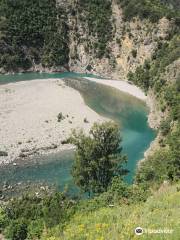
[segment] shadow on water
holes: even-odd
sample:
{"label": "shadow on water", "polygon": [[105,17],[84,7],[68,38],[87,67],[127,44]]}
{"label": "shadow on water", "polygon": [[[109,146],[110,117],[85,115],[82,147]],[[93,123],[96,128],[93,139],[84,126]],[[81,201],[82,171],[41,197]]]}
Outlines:
{"label": "shadow on water", "polygon": [[128,156],[128,160],[127,167],[130,172],[126,178],[125,176],[126,181],[130,183],[132,182],[136,168],[137,162],[143,158],[144,153],[149,146],[151,142],[155,137],[156,133],[148,125],[147,118],[148,112],[148,108],[144,102],[130,95],[113,88],[103,85],[92,82],[88,82],[84,80],[76,80],[77,82],[81,81],[81,84],[75,84],[70,80],[70,85],[77,89],[83,97],[87,105],[101,115],[116,121],[120,125],[122,139],[123,153]]}
{"label": "shadow on water", "polygon": [[75,73],[71,72],[57,73],[35,73],[31,72],[33,73],[19,73],[11,75],[4,75],[0,74],[0,85],[3,84],[11,83],[15,82],[26,81],[32,80],[39,79],[59,78],[72,78],[76,77],[77,78],[86,77],[90,77],[101,78],[92,74]]}
{"label": "shadow on water", "polygon": [[[151,129],[149,127],[147,123],[147,116],[148,110],[144,103],[136,98],[112,88],[82,79],[75,80],[78,84],[69,83],[80,92],[83,97],[86,104],[91,108],[101,115],[114,120],[118,123],[121,129],[121,134],[123,139],[122,143],[123,147],[123,153],[127,154],[128,158],[127,168],[131,171],[125,179],[127,182],[131,183],[133,179],[134,174],[138,160],[142,159],[144,151],[148,148],[151,142],[155,137],[155,132]],[[70,173],[73,161],[74,152],[70,151],[63,152],[39,157],[34,157],[33,160],[25,164],[17,166],[9,165],[10,166],[0,168],[0,182],[6,181],[10,183],[27,182],[27,181],[36,182],[43,182],[47,184],[56,184],[61,191],[67,183],[72,192],[76,191],[72,181],[72,178]],[[7,77],[6,81],[13,82],[25,80],[51,78],[68,78],[68,83],[72,81],[72,78],[82,77],[87,76],[82,74],[67,73],[59,74],[43,74],[33,73],[31,74],[19,74]],[[4,83],[3,77],[0,75],[0,83]]]}

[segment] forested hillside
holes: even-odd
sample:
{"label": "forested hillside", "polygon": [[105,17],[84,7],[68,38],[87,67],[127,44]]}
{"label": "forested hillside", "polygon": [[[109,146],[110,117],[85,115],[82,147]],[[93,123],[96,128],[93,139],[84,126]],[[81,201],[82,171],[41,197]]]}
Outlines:
{"label": "forested hillside", "polygon": [[[139,163],[133,185],[128,185],[123,180],[123,175],[128,172],[116,165],[118,156],[122,150],[102,140],[94,129],[90,129],[94,138],[87,137],[82,133],[78,135],[75,143],[79,148],[76,154],[77,162],[74,168],[74,174],[77,184],[82,187],[85,193],[89,192],[90,200],[79,195],[73,198],[66,193],[45,193],[39,197],[26,193],[22,197],[3,203],[0,209],[0,230],[7,239],[19,240],[30,239],[56,240],[60,239],[87,240],[95,239],[100,240],[138,239],[133,230],[139,226],[148,229],[168,229],[173,230],[172,234],[154,235],[143,234],[142,239],[167,239],[178,240],[180,235],[179,228],[179,215],[180,141],[180,20],[179,1],[173,0],[92,0],[63,1],[59,0],[0,0],[0,68],[2,73],[24,71],[55,71],[66,70],[97,73],[105,76],[128,80],[143,89],[153,108],[151,123],[157,131],[157,137],[152,148],[147,156]],[[101,173],[102,167],[97,161],[99,158],[107,166],[110,174],[105,181]],[[106,130],[116,133],[117,129],[109,130],[106,125]],[[121,155],[121,163],[127,161]],[[84,161],[93,158],[93,163]],[[84,164],[83,168],[79,171],[80,164]],[[98,169],[98,173],[94,174],[93,169]],[[101,127],[96,127],[101,134]],[[112,150],[116,152],[109,151],[110,146]]]}
{"label": "forested hillside", "polygon": [[166,4],[170,7],[176,9],[180,9],[180,2],[177,0],[162,0],[161,2]]}
{"label": "forested hillside", "polygon": [[[154,55],[152,61],[146,61],[144,65],[137,68],[135,73],[129,73],[129,80],[142,88],[147,92],[153,90],[157,104],[158,104],[159,111],[164,113],[159,126],[159,133],[160,137],[159,142],[159,150],[150,156],[149,156],[147,160],[143,162],[138,170],[136,178],[138,182],[154,182],[161,182],[168,179],[173,180],[179,179],[180,175],[180,164],[179,160],[180,152],[180,143],[179,139],[180,133],[180,91],[179,87],[180,81],[180,70],[175,68],[179,66],[180,46],[180,36],[175,34],[168,43],[164,43]],[[173,75],[171,75],[171,71],[173,71]]]}
{"label": "forested hillside", "polygon": [[[179,23],[179,14],[176,8],[171,7],[165,3],[162,4],[160,0],[146,1],[148,0],[132,0],[128,1],[118,0],[77,1],[47,0],[32,1],[24,0],[0,0],[0,69],[2,73],[9,72],[26,71],[59,70],[88,71],[92,71],[101,74],[113,75],[115,73],[125,78],[129,70],[133,70],[151,56],[156,49],[159,40],[163,41],[170,37],[174,30],[174,26]],[[163,16],[167,18],[162,20]]]}
{"label": "forested hillside", "polygon": [[0,66],[9,72],[9,70],[18,71],[18,69],[28,70],[33,64],[43,63],[42,64],[49,67],[59,65],[64,65],[68,63],[68,28],[66,24],[66,19],[67,17],[63,10],[59,7],[57,9],[55,0],[51,1],[47,0],[35,1],[22,0],[18,1],[1,0],[0,3],[0,51],[1,56],[0,59]]}

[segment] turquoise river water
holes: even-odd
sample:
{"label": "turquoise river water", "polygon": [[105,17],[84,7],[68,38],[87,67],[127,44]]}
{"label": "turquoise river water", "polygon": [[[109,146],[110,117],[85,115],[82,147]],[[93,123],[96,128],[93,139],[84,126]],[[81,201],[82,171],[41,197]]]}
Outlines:
{"label": "turquoise river water", "polygon": [[[101,115],[116,121],[119,125],[121,129],[123,151],[128,157],[127,169],[131,172],[125,178],[127,182],[131,183],[132,182],[138,161],[143,158],[143,155],[149,146],[151,142],[155,137],[156,133],[148,126],[147,121],[148,110],[144,102],[113,88],[92,82],[87,82],[84,87],[78,89],[88,106]],[[5,167],[0,167],[0,183],[6,182],[10,183],[27,182],[25,181],[38,182],[43,182],[49,184],[56,184],[59,189],[63,189],[64,186],[68,184],[70,188],[74,188],[70,172],[74,157],[74,153],[71,151],[65,151],[60,153],[51,154],[47,156],[35,157],[30,161],[20,165],[14,166],[11,164]],[[4,75],[0,75],[0,84],[36,79],[59,78],[77,78],[81,79],[81,84],[83,84],[82,77],[86,76],[90,77],[94,75],[89,75],[73,73],[55,73],[51,74],[47,73],[24,73],[26,74]]]}

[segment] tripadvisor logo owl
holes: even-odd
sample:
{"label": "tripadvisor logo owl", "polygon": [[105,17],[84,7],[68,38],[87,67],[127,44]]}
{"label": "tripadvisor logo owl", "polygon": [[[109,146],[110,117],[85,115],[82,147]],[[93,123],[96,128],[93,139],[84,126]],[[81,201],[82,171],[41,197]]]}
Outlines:
{"label": "tripadvisor logo owl", "polygon": [[135,234],[138,235],[142,235],[143,233],[143,229],[141,227],[137,227],[135,230]]}

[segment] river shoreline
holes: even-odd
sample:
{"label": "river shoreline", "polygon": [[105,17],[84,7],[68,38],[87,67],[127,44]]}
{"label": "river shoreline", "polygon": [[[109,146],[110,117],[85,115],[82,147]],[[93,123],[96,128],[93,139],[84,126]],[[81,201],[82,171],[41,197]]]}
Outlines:
{"label": "river shoreline", "polygon": [[[121,79],[115,80],[114,80],[107,78],[97,79],[95,78],[85,77],[87,80],[113,87],[119,90],[129,94],[145,102],[149,109],[148,120],[149,127],[155,130],[159,128],[161,121],[162,118],[164,117],[163,114],[158,108],[155,97],[152,91],[148,92],[147,97],[144,92],[138,87],[127,81],[119,80]],[[158,133],[155,139],[151,142],[149,147],[144,153],[144,158],[139,160],[137,167],[138,166],[139,167],[141,163],[142,162],[149,156],[153,154],[159,147],[159,141],[161,138],[160,134]]]}
{"label": "river shoreline", "polygon": [[[63,142],[67,139],[67,135],[71,132],[68,130],[64,131],[69,133],[68,134],[64,133],[64,137],[60,137],[61,141],[57,143],[57,139],[56,139],[50,143],[40,146],[42,147],[37,147],[38,143],[38,141],[36,141],[36,146],[31,146],[32,144],[31,145],[32,140],[30,139],[31,140],[26,139],[25,144],[26,142],[25,146],[18,146],[22,144],[21,140],[17,141],[17,145],[18,149],[22,149],[16,154],[16,158],[11,156],[15,154],[14,153],[9,156],[5,161],[3,160],[2,162],[2,156],[0,159],[0,164],[7,164],[11,162],[15,162],[12,164],[16,164],[16,160],[18,161],[19,159],[24,160],[28,157],[30,157],[34,155],[35,154],[47,154],[65,150],[73,149],[73,146],[68,144],[60,144]],[[150,114],[149,112],[148,120],[150,127],[154,129],[155,127],[155,122],[153,118],[154,114],[153,104],[150,99],[149,96],[146,96],[143,91],[139,88],[132,84],[127,81],[117,80],[112,80],[103,78],[101,79],[94,78],[84,77],[85,79],[109,86],[113,87],[123,92],[125,92],[141,100],[146,102],[146,103],[150,109]],[[91,119],[91,124],[87,123],[84,123],[82,118],[80,121],[77,125],[74,125],[71,120],[67,120],[72,122],[70,123],[71,127],[72,128],[76,128],[78,125],[78,128],[82,128],[87,131],[89,130],[92,125],[92,123],[98,120],[98,121],[104,119],[99,116],[98,115],[98,119],[96,115],[96,117]],[[153,146],[157,145],[157,139],[156,139],[151,143],[151,147],[147,149],[147,150],[144,154],[144,156],[153,152]],[[11,83],[2,85],[1,87],[2,89],[2,86],[9,86],[13,84],[22,84],[22,82],[18,82],[20,83]],[[60,81],[60,85],[63,85],[62,80],[52,79],[51,78],[51,82],[53,81],[57,82]],[[45,81],[47,84],[48,80],[48,79],[44,80],[44,83],[42,79],[40,80],[44,85]],[[45,119],[46,124],[50,122],[52,122],[47,119]],[[71,95],[72,106],[74,102],[74,101]],[[85,104],[83,101],[84,106],[88,108]],[[71,113],[67,113],[64,115],[68,115]],[[39,81],[35,79],[36,83]],[[67,86],[63,86],[63,88],[67,87],[68,88]],[[54,131],[57,131],[56,127],[54,126],[56,130]],[[31,80],[30,82],[34,81],[35,80]],[[150,102],[152,104],[149,104],[149,100]],[[1,151],[5,149],[0,149]],[[87,117],[84,114],[85,118]],[[24,151],[24,149],[26,150],[28,151]],[[74,91],[76,90],[71,90]],[[81,126],[84,125],[83,127]]]}
{"label": "river shoreline", "polygon": [[62,80],[52,79],[40,80],[36,80],[24,81],[13,83],[4,84],[0,86],[0,130],[1,134],[0,143],[0,153],[5,156],[0,156],[0,164],[7,164],[12,162],[16,165],[16,160],[22,159],[25,160],[34,155],[47,154],[66,150],[73,149],[73,146],[67,143],[67,139],[71,133],[72,129],[82,129],[86,132],[88,132],[94,122],[101,122],[106,120],[87,106],[79,92],[65,85]]}
{"label": "river shoreline", "polygon": [[119,79],[114,80],[107,78],[103,78],[101,79],[89,77],[85,77],[85,79],[101,84],[103,84],[117,89],[121,91],[131,95],[145,102],[149,109],[148,119],[148,123],[151,128],[156,130],[159,126],[163,115],[158,109],[156,102],[155,97],[152,91],[150,92],[146,95],[140,88],[133,84],[125,80],[124,81]]}
{"label": "river shoreline", "polygon": [[142,90],[133,84],[127,81],[119,80],[102,79],[87,77],[85,77],[85,79],[101,84],[107,85],[108,86],[113,87],[121,91],[131,95],[141,100],[146,101],[147,97]]}

